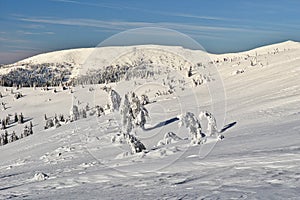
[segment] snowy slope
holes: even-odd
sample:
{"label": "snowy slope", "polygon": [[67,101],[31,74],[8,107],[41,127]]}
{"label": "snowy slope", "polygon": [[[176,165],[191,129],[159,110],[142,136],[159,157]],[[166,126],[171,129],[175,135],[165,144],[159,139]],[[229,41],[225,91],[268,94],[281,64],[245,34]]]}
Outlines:
{"label": "snowy slope", "polygon": [[[225,138],[217,143],[211,138],[203,145],[192,146],[188,139],[188,130],[184,127],[178,127],[178,121],[167,124],[160,123],[177,116],[184,111],[192,111],[197,115],[200,110],[210,110],[211,100],[206,86],[192,87],[188,84],[183,86],[174,82],[175,93],[156,97],[155,92],[167,90],[160,82],[167,76],[152,77],[147,80],[139,79],[108,84],[123,96],[126,90],[134,90],[140,95],[146,92],[149,96],[152,103],[146,106],[150,115],[146,125],[146,130],[136,129],[137,136],[145,145],[148,151],[133,155],[126,153],[130,151],[128,145],[116,144],[110,141],[120,130],[120,116],[116,113],[108,113],[101,117],[92,116],[48,130],[43,130],[45,113],[49,117],[58,114],[68,114],[74,101],[82,109],[88,102],[91,107],[108,104],[108,94],[101,89],[104,85],[79,86],[72,88],[73,93],[57,88],[58,92],[29,88],[20,88],[25,97],[15,100],[9,90],[3,87],[0,90],[3,95],[0,101],[7,103],[7,110],[1,112],[1,117],[18,112],[23,112],[26,120],[31,120],[34,125],[34,134],[18,141],[0,147],[0,199],[29,199],[298,199],[300,195],[300,80],[300,43],[288,41],[283,43],[234,54],[214,55],[209,56],[216,65],[223,80],[227,100],[225,124],[227,128],[223,133]],[[71,59],[73,52],[83,52],[92,50],[68,50],[61,54],[57,52],[57,57],[45,54],[30,58],[21,62],[73,62],[82,70],[80,66],[84,61],[84,53]],[[137,58],[153,59],[163,66],[173,64],[184,63],[182,59],[158,60],[157,53],[147,54],[150,50],[140,50]],[[170,130],[183,139],[164,146],[156,147],[156,145]],[[8,130],[10,134],[14,129],[18,134],[23,130],[24,124],[13,124]],[[118,60],[127,64],[136,58],[130,53]],[[178,51],[195,52],[177,47],[168,47]],[[175,76],[177,72],[175,69],[169,73],[170,78]],[[199,102],[193,102],[196,96]],[[45,173],[46,177],[36,173]],[[251,66],[251,59],[256,61]],[[165,57],[172,58],[173,54]]]}

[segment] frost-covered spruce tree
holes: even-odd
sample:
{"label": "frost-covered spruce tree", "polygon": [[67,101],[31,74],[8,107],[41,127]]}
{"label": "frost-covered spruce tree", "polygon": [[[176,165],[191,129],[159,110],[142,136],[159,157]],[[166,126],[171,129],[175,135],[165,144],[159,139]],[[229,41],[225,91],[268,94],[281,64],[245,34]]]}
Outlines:
{"label": "frost-covered spruce tree", "polygon": [[70,111],[70,119],[71,121],[75,121],[79,119],[80,115],[78,108],[76,105],[73,105]]}
{"label": "frost-covered spruce tree", "polygon": [[121,98],[120,96],[115,90],[111,89],[109,91],[109,101],[110,109],[112,112],[117,111],[119,111],[120,104],[121,102]]}
{"label": "frost-covered spruce tree", "polygon": [[53,127],[54,125],[53,119],[49,118],[48,118],[46,122],[46,126],[45,124],[44,129],[47,129]]}
{"label": "frost-covered spruce tree", "polygon": [[129,114],[129,110],[131,109],[130,107],[130,103],[128,98],[128,94],[125,94],[124,97],[123,103],[122,103],[120,111],[121,117],[122,128],[124,128],[126,126],[129,119],[129,117],[132,117]]}
{"label": "frost-covered spruce tree", "polygon": [[148,111],[143,107],[142,107],[137,115],[135,120],[135,124],[143,129],[144,129],[144,125],[146,124],[146,116],[148,116]]}
{"label": "frost-covered spruce tree", "polygon": [[22,113],[19,115],[18,116],[18,122],[19,124],[23,124],[24,122],[24,117]]}
{"label": "frost-covered spruce tree", "polygon": [[130,95],[130,100],[129,98],[130,103],[130,107],[132,111],[133,117],[135,119],[139,113],[141,108],[141,104],[139,99],[137,95],[133,92],[131,92]]}
{"label": "frost-covered spruce tree", "polygon": [[19,139],[15,132],[16,131],[13,131],[10,137],[10,142],[13,142]]}
{"label": "frost-covered spruce tree", "polygon": [[87,118],[87,114],[85,109],[83,109],[82,112],[82,118]]}
{"label": "frost-covered spruce tree", "polygon": [[2,119],[1,122],[1,128],[2,130],[6,129],[6,124],[4,119]]}
{"label": "frost-covered spruce tree", "polygon": [[130,146],[131,150],[133,154],[141,152],[144,150],[146,150],[146,148],[144,144],[134,136],[129,134],[127,138],[126,138],[128,143]]}
{"label": "frost-covered spruce tree", "polygon": [[14,116],[14,121],[15,123],[18,122],[18,116],[16,112]]}
{"label": "frost-covered spruce tree", "polygon": [[132,118],[134,123],[134,126],[138,126],[142,128],[144,128],[144,126],[146,122],[146,117],[148,116],[148,112],[147,110],[142,104],[137,95],[133,92],[131,92],[129,101],[132,114]]}
{"label": "frost-covered spruce tree", "polygon": [[96,107],[96,111],[97,117],[99,117],[105,115],[104,108],[98,105]]}
{"label": "frost-covered spruce tree", "polygon": [[199,121],[193,113],[189,112],[187,112],[187,113],[181,116],[180,126],[184,125],[188,128],[190,133],[192,137],[192,141],[190,141],[194,144],[202,144],[204,141],[205,134],[201,132],[203,131],[202,130],[201,125]]}
{"label": "frost-covered spruce tree", "polygon": [[8,140],[8,133],[6,129],[4,133],[2,136],[2,145],[6,145],[9,141]]}
{"label": "frost-covered spruce tree", "polygon": [[24,128],[23,134],[26,138],[28,136],[32,133],[31,132],[28,126],[26,124]]}
{"label": "frost-covered spruce tree", "polygon": [[206,118],[207,122],[208,122],[207,127],[207,135],[210,136],[214,136],[218,137],[219,135],[219,133],[217,129],[216,119],[215,118],[210,112],[206,111],[202,111],[199,115],[200,120],[201,119]]}
{"label": "frost-covered spruce tree", "polygon": [[142,96],[141,94],[141,104],[144,105],[148,104],[150,101],[149,102],[149,97],[147,95],[143,94]]}
{"label": "frost-covered spruce tree", "polygon": [[[135,94],[131,93],[130,96],[134,98],[129,99],[129,94],[125,94],[123,103],[120,110],[122,127],[123,136],[129,145],[131,149],[132,153],[138,153],[146,149],[143,143],[134,136],[131,133],[135,125],[136,127],[136,121],[137,117],[134,114],[133,108],[137,108],[136,105],[138,99],[135,98]],[[142,124],[141,120],[139,120],[139,123]],[[135,100],[133,101],[129,101],[133,99]],[[141,110],[140,108],[137,109]]]}

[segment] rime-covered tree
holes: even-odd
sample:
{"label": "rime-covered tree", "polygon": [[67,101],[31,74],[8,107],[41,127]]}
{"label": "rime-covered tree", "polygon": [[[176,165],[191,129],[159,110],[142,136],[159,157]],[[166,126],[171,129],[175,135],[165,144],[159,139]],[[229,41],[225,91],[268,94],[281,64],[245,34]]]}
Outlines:
{"label": "rime-covered tree", "polygon": [[26,137],[30,135],[30,130],[28,126],[26,124],[23,131],[24,138],[25,137]]}
{"label": "rime-covered tree", "polygon": [[134,136],[131,133],[134,127],[138,125],[139,126],[143,128],[145,123],[144,124],[145,121],[144,116],[142,112],[143,109],[140,108],[141,105],[138,98],[137,97],[134,93],[129,94],[125,94],[123,102],[120,110],[123,136],[122,135],[129,145],[131,149],[132,153],[138,153],[146,149],[143,143]]}
{"label": "rime-covered tree", "polygon": [[121,99],[120,95],[114,90],[113,89],[109,90],[109,101],[110,109],[112,112],[117,111],[119,111],[120,103],[121,103]]}
{"label": "rime-covered tree", "polygon": [[146,117],[148,114],[147,110],[145,108],[141,108],[135,119],[135,124],[143,129],[144,129],[144,125],[146,124]]}
{"label": "rime-covered tree", "polygon": [[141,104],[143,105],[147,105],[150,101],[149,102],[149,97],[147,95],[143,94],[142,96],[141,94]]}
{"label": "rime-covered tree", "polygon": [[24,122],[24,117],[22,113],[19,115],[18,116],[18,122],[19,124],[23,124]]}
{"label": "rime-covered tree", "polygon": [[2,130],[6,129],[6,124],[4,119],[2,119],[1,122],[1,128]]}
{"label": "rime-covered tree", "polygon": [[191,135],[192,139],[191,143],[192,142],[194,144],[200,144],[204,142],[204,139],[205,135],[202,131],[201,125],[199,121],[193,113],[189,112],[187,112],[187,113],[181,116],[180,126],[185,125],[185,127],[187,127]]}
{"label": "rime-covered tree", "polygon": [[19,139],[15,132],[16,131],[13,131],[10,137],[10,142],[13,142],[18,140]]}
{"label": "rime-covered tree", "polygon": [[98,105],[97,104],[96,109],[97,117],[99,117],[105,115],[104,108]]}
{"label": "rime-covered tree", "polygon": [[46,120],[46,125],[45,123],[44,129],[48,129],[54,126],[54,124],[53,119],[50,118]]}
{"label": "rime-covered tree", "polygon": [[85,109],[82,109],[81,113],[82,117],[83,118],[87,118],[87,114]]}
{"label": "rime-covered tree", "polygon": [[190,77],[192,76],[192,67],[191,65],[188,71],[187,76]]}
{"label": "rime-covered tree", "polygon": [[133,135],[128,134],[126,140],[127,138],[127,143],[128,143],[131,149],[131,151],[133,154],[141,152],[144,150],[146,150],[146,148],[144,144]]}
{"label": "rime-covered tree", "polygon": [[2,136],[2,145],[5,145],[9,142],[8,137],[8,133],[6,129],[4,133]]}
{"label": "rime-covered tree", "polygon": [[[129,113],[130,107],[130,103],[128,98],[128,94],[125,94],[124,97],[124,99],[120,110],[121,118],[122,127],[125,129],[128,129],[124,127],[128,126],[127,125],[127,123],[130,117],[131,117]],[[126,132],[127,134],[127,131]]]}
{"label": "rime-covered tree", "polygon": [[71,121],[75,121],[79,119],[80,115],[78,108],[76,105],[73,105],[71,109],[70,114]]}
{"label": "rime-covered tree", "polygon": [[210,112],[206,111],[202,111],[199,115],[200,120],[201,119],[206,118],[207,122],[208,122],[207,127],[207,133],[205,133],[209,136],[214,136],[218,137],[219,135],[217,128],[216,120],[215,118]]}
{"label": "rime-covered tree", "polygon": [[17,113],[15,113],[14,118],[14,122],[17,123],[18,121],[18,117]]}

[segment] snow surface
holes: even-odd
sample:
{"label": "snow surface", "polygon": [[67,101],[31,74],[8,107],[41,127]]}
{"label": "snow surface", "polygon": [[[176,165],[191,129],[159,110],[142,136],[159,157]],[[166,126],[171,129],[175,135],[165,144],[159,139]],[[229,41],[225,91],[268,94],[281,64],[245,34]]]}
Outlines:
{"label": "snow surface", "polygon": [[[57,88],[57,93],[30,88],[20,88],[24,97],[14,100],[13,95],[3,87],[0,90],[3,95],[0,101],[6,103],[7,109],[0,113],[1,120],[5,115],[23,112],[26,124],[13,124],[7,129],[10,135],[14,129],[19,136],[25,125],[32,121],[34,134],[27,137],[0,147],[0,199],[299,199],[300,192],[300,43],[289,41],[284,43],[263,47],[243,53],[216,55],[209,55],[217,67],[223,80],[227,100],[225,124],[221,132],[226,137],[222,140],[209,137],[204,145],[191,145],[187,128],[179,127],[175,117],[186,111],[194,112],[197,117],[200,110],[210,110],[211,99],[205,85],[194,87],[175,85],[175,93],[156,96],[155,92],[165,90],[164,86],[158,84],[166,75],[145,80],[139,79],[108,84],[123,96],[127,90],[135,90],[138,95],[147,93],[151,103],[145,106],[150,114],[144,129],[136,129],[135,134],[145,144],[147,151],[131,155],[129,144],[111,143],[111,138],[121,131],[120,116],[117,112],[111,113],[107,110],[105,116],[97,117],[93,116],[70,123],[65,124],[58,128],[44,129],[44,114],[51,118],[56,114],[68,115],[73,104],[83,109],[88,102],[91,109],[97,105],[105,106],[109,101],[107,92],[101,89],[104,85],[95,85],[77,86],[70,91]],[[81,65],[93,50],[89,48],[63,51],[40,55],[21,61],[15,65],[26,62],[56,63],[69,61],[78,66],[78,70],[83,70]],[[159,60],[156,53],[150,55],[145,51],[145,58],[150,57],[162,66],[172,63],[176,66],[185,62],[181,59],[165,61]],[[173,132],[181,139],[156,146],[169,132]],[[197,51],[186,50],[180,47],[164,47],[190,53],[197,55]],[[123,51],[116,47],[106,48],[107,56],[114,50]],[[133,57],[132,55],[119,59],[123,62]],[[250,63],[250,59],[256,59],[253,67]],[[196,104],[193,99],[194,95],[200,101]],[[176,71],[170,73],[170,77],[175,76]],[[233,73],[242,69],[244,73]],[[77,75],[83,71],[76,71]]]}

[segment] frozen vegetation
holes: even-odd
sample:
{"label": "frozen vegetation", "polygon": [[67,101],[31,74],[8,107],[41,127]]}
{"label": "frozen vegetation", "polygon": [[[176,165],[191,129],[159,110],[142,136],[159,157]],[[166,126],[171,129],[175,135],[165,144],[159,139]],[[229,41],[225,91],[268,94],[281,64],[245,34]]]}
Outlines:
{"label": "frozen vegetation", "polygon": [[[0,71],[1,82],[0,93],[1,112],[0,157],[0,199],[210,199],[298,199],[300,183],[300,128],[299,124],[300,112],[300,43],[289,41],[235,54],[209,55],[210,60],[199,60],[197,55],[202,52],[175,47],[154,47],[109,47],[97,50],[105,57],[109,57],[114,51],[133,50],[108,64],[101,60],[85,65],[84,61],[94,49],[79,49],[62,51],[39,55],[14,64],[1,66]],[[208,85],[217,81],[215,74],[205,71],[213,66],[217,67],[224,84],[227,102],[225,122],[220,116],[217,109],[211,104],[218,104],[221,99],[212,99]],[[194,65],[177,56],[176,52],[194,55]]]}

